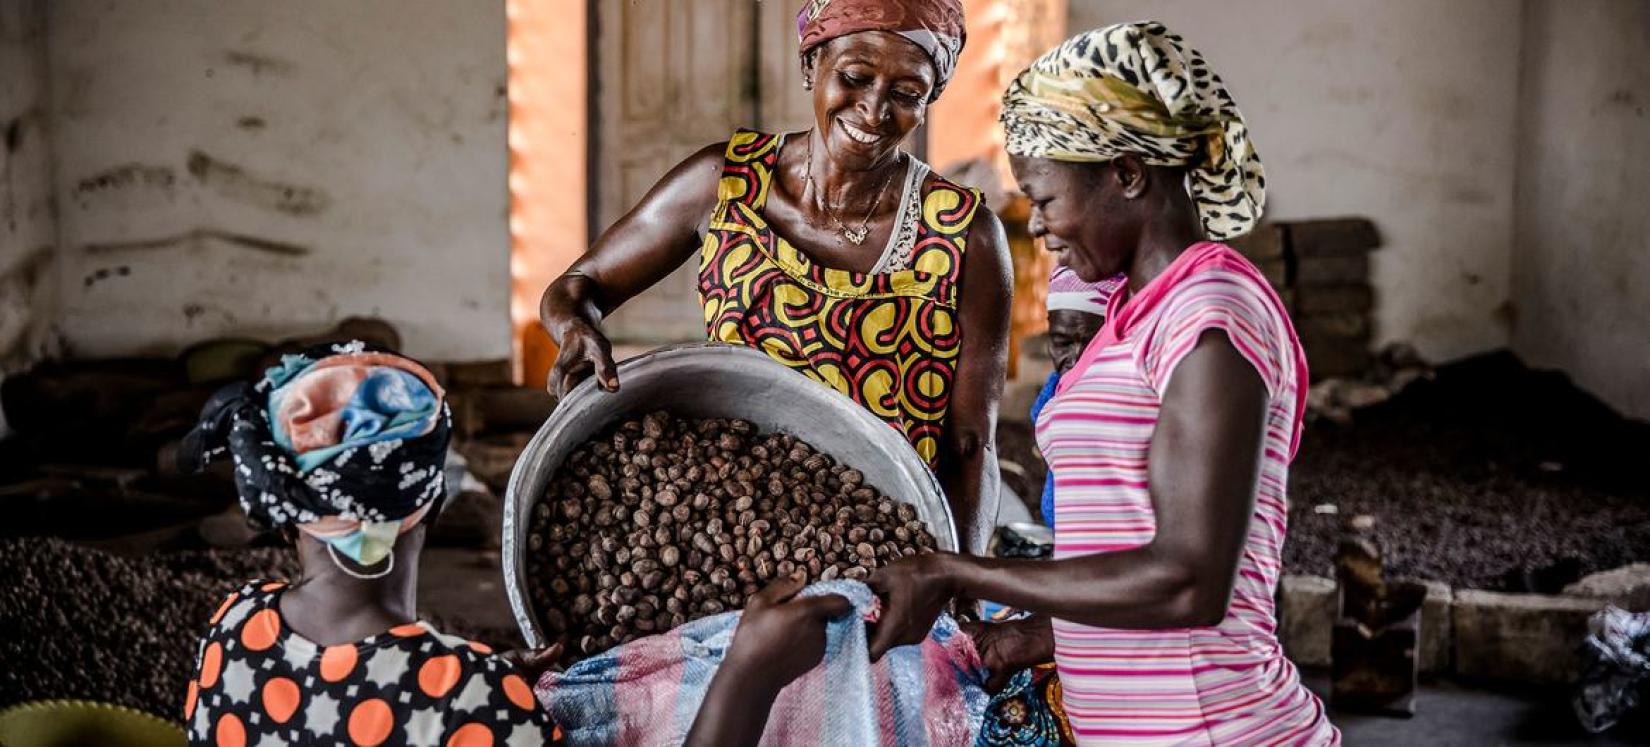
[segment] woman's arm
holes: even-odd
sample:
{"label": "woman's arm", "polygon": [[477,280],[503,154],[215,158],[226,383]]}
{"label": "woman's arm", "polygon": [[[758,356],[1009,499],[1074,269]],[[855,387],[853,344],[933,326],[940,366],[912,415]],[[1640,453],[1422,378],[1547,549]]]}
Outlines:
{"label": "woman's arm", "polygon": [[773,704],[783,688],[819,664],[825,652],[828,621],[852,613],[854,607],[844,596],[833,594],[797,598],[806,581],[800,576],[774,581],[751,598],[743,612],[727,655],[714,675],[684,744],[688,747],[734,747],[759,744]]}
{"label": "woman's arm", "polygon": [[1006,371],[1013,280],[1012,265],[1003,226],[993,212],[981,205],[974,216],[964,254],[959,298],[961,346],[944,432],[941,438],[937,472],[957,524],[959,545],[965,553],[984,554],[994,523],[998,502],[999,474],[994,441],[997,410]]}
{"label": "woman's arm", "polygon": [[698,246],[702,225],[715,204],[726,143],[707,146],[674,167],[626,214],[605,231],[587,253],[546,289],[540,303],[541,324],[560,348],[546,387],[559,397],[594,370],[604,390],[616,390],[618,382],[608,339],[599,331],[602,318],[634,296],[652,286],[686,261]]}
{"label": "woman's arm", "polygon": [[1087,625],[1127,629],[1154,629],[1215,625],[1225,616],[1247,534],[1263,443],[1268,394],[1260,376],[1222,331],[1207,331],[1177,367],[1165,395],[1150,446],[1148,480],[1158,529],[1152,541],[1138,548],[1056,561],[998,560],[939,553],[908,558],[874,575],[870,583],[885,599],[884,613],[871,647],[874,658],[895,646],[919,641],[944,603],[954,595],[991,599],[1015,607]]}

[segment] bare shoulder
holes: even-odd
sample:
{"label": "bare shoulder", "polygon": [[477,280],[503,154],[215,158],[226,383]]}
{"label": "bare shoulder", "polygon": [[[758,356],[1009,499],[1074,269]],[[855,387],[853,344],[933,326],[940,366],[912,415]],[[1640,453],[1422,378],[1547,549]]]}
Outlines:
{"label": "bare shoulder", "polygon": [[1000,245],[1006,250],[1006,233],[1002,221],[988,205],[982,203],[975,211],[969,230],[971,236],[992,241]]}
{"label": "bare shoulder", "polygon": [[964,323],[972,327],[983,324],[997,330],[996,337],[1006,336],[1007,330],[1008,310],[1012,303],[1013,287],[1013,267],[1004,227],[994,212],[982,204],[977,209],[968,230],[968,244],[962,260],[962,294],[969,300],[964,305]]}
{"label": "bare shoulder", "polygon": [[709,144],[696,151],[681,162],[677,168],[688,168],[696,171],[705,172],[720,173],[729,145],[729,141],[725,140]]}
{"label": "bare shoulder", "polygon": [[716,204],[719,183],[727,141],[707,145],[691,154],[671,168],[649,191],[627,218],[664,221],[666,225],[678,225],[690,231],[704,219]]}
{"label": "bare shoulder", "polygon": [[669,187],[672,191],[685,190],[696,194],[707,193],[714,197],[723,166],[723,162],[728,145],[727,140],[704,146],[688,156],[671,169],[660,181],[657,188]]}
{"label": "bare shoulder", "polygon": [[1008,242],[1005,229],[1001,220],[989,206],[982,204],[976,209],[968,229],[969,243],[964,260],[965,266],[976,266],[985,265],[1006,270],[1011,264]]}

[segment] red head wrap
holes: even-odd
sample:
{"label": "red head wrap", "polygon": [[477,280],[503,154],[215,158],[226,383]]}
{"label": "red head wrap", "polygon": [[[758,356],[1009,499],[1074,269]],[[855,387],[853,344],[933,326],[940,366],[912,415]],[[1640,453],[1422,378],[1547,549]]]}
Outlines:
{"label": "red head wrap", "polygon": [[896,33],[918,45],[929,55],[936,69],[935,96],[940,92],[953,74],[966,38],[963,9],[959,0],[805,0],[798,17],[799,50],[804,55],[831,39],[864,31],[886,31]]}

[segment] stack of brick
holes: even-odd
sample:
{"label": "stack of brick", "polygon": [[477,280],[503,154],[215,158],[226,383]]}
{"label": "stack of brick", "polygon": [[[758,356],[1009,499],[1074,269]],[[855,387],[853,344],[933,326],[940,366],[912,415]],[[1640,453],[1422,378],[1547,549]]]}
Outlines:
{"label": "stack of brick", "polygon": [[1271,223],[1262,226],[1232,245],[1252,260],[1272,284],[1288,308],[1304,346],[1314,380],[1362,375],[1371,365],[1372,314],[1374,298],[1369,279],[1369,253],[1381,244],[1372,222],[1358,218]]}

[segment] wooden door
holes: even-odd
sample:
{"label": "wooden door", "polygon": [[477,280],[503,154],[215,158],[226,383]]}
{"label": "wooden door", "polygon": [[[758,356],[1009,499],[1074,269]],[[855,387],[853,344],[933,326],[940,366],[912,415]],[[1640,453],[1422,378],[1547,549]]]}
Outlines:
{"label": "wooden door", "polygon": [[793,0],[766,0],[758,3],[760,36],[758,67],[761,100],[758,109],[761,129],[772,132],[800,131],[813,126],[813,114],[811,94],[803,89],[796,31],[796,16],[801,3]]}
{"label": "wooden door", "polygon": [[[596,145],[593,167],[596,232],[603,230],[630,209],[669,168],[704,145],[726,139],[736,128],[791,129],[806,127],[812,115],[796,63],[795,4],[779,0],[598,0],[595,83],[596,117],[593,129]],[[696,293],[696,265],[691,261],[647,292],[629,302],[605,323],[605,331],[617,343],[651,344],[702,339],[705,333]]]}

